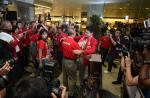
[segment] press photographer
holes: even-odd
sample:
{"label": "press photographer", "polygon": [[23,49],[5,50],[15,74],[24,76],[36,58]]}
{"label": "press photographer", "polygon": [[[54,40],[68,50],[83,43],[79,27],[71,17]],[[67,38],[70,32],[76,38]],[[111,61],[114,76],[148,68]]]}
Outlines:
{"label": "press photographer", "polygon": [[[121,64],[121,68],[124,73],[125,76],[124,87],[126,89],[129,96],[129,98],[136,98],[134,97],[138,95],[137,94],[137,93],[141,93],[138,96],[142,96],[141,98],[144,96],[145,96],[144,98],[148,98],[149,94],[149,88],[148,84],[149,84],[147,80],[149,79],[149,72],[150,52],[150,39],[149,41],[150,35],[149,37],[150,33],[149,34],[148,30],[143,30],[143,31],[137,39],[137,37],[133,39],[132,44],[131,42],[131,47],[132,51],[128,52],[128,55],[124,56],[122,54]],[[124,97],[126,98],[127,94],[126,93]]]}
{"label": "press photographer", "polygon": [[10,34],[12,27],[11,23],[8,21],[6,21],[2,22],[2,23],[0,27],[1,32],[0,33],[0,91],[1,89],[0,93],[2,98],[5,92],[5,89],[8,84],[8,78],[7,76],[10,70],[12,69],[14,61],[15,61],[12,57],[12,52],[10,44],[13,40],[13,38]]}

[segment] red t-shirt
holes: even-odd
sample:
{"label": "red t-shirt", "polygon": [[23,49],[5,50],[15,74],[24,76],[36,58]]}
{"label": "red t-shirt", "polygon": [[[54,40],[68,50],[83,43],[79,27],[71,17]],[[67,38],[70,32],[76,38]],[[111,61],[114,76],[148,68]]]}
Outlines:
{"label": "red t-shirt", "polygon": [[101,40],[101,47],[104,48],[109,49],[110,45],[110,42],[106,36],[102,36],[100,40]]}
{"label": "red t-shirt", "polygon": [[80,50],[80,48],[78,44],[73,38],[69,37],[68,37],[63,41],[62,46],[63,50],[64,58],[71,59],[76,59],[76,57],[74,53],[73,54],[73,50]]}
{"label": "red t-shirt", "polygon": [[[48,48],[46,42],[42,40],[39,40],[37,43],[37,50],[42,49],[42,58],[45,58],[47,54],[47,50]],[[38,53],[37,56],[38,58]]]}
{"label": "red t-shirt", "polygon": [[39,33],[35,33],[37,34],[33,34],[30,39],[32,43],[36,42],[37,41],[39,37]]}
{"label": "red t-shirt", "polygon": [[27,32],[26,34],[23,38],[23,41],[22,42],[24,46],[26,46],[30,45],[30,36],[28,31],[27,30],[28,34]]}

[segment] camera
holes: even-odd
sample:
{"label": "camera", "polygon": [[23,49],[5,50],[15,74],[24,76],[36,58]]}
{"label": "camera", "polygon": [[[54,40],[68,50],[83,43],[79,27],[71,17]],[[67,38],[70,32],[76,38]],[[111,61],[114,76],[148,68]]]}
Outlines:
{"label": "camera", "polygon": [[116,49],[118,52],[123,54],[123,56],[128,56],[129,49],[124,45],[117,43],[116,48]]}
{"label": "camera", "polygon": [[144,47],[148,48],[150,51],[150,29],[146,29],[148,28],[144,29],[143,30],[141,34],[139,34],[139,37],[135,37],[132,42],[132,46],[131,44],[132,49],[136,50],[138,48],[142,49],[140,50],[143,51]]}
{"label": "camera", "polygon": [[57,97],[57,98],[61,98],[61,94],[62,92],[60,88],[60,81],[57,79],[56,79],[52,80],[52,81],[48,83],[48,88],[50,92],[55,94]]}
{"label": "camera", "polygon": [[[0,90],[8,86],[9,82],[9,79],[7,75],[2,75],[4,76],[0,76]],[[0,67],[1,67],[5,65],[5,61],[6,63],[7,61],[12,68],[16,61],[15,59],[11,59],[9,60],[3,61],[5,60],[0,61]]]}
{"label": "camera", "polygon": [[58,79],[54,79],[54,70],[57,64],[57,62],[55,61],[50,61],[46,60],[44,65],[43,72],[43,79],[45,80],[48,87],[49,92],[53,93],[58,97],[56,98],[61,98],[61,91],[59,87],[60,87],[60,81]]}
{"label": "camera", "polygon": [[24,33],[23,31],[23,36],[27,35],[28,32],[26,30]]}
{"label": "camera", "polygon": [[16,60],[14,59],[10,59],[8,60],[4,60],[6,61],[2,60],[0,62],[0,66],[1,68],[4,64],[5,65],[6,62],[8,62],[11,68],[12,66],[13,68],[14,63],[15,65]]}

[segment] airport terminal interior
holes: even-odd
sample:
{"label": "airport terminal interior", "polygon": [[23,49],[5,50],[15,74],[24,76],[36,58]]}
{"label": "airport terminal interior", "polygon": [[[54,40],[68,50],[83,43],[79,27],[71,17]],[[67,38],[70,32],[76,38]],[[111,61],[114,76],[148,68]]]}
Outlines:
{"label": "airport terminal interior", "polygon": [[150,98],[150,0],[0,0],[0,98]]}

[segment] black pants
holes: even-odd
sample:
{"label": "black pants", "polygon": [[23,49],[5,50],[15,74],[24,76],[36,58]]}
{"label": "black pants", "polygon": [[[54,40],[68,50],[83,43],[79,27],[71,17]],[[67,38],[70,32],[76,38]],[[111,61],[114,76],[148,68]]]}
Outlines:
{"label": "black pants", "polygon": [[118,53],[115,51],[110,51],[108,55],[108,71],[111,72],[112,71],[112,67],[116,67],[117,66],[114,62],[115,58],[116,60],[118,56]]}
{"label": "black pants", "polygon": [[100,51],[100,52],[102,59],[102,63],[103,65],[105,61],[107,56],[108,52],[109,49],[103,48],[101,46]]}
{"label": "black pants", "polygon": [[27,46],[23,48],[23,63],[24,67],[28,66],[28,62],[29,54],[29,46]]}
{"label": "black pants", "polygon": [[120,66],[117,79],[118,80],[116,81],[121,83],[123,75],[123,73],[121,69],[121,66]]}
{"label": "black pants", "polygon": [[59,64],[59,68],[62,69],[62,65],[63,57],[63,52],[59,51],[57,51],[56,58],[57,59]]}

